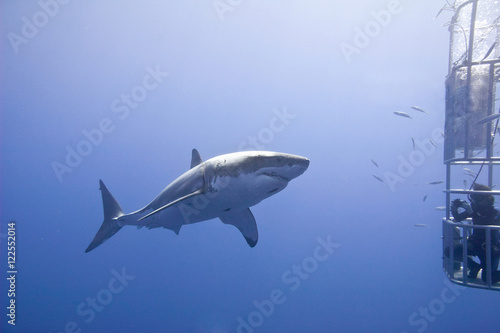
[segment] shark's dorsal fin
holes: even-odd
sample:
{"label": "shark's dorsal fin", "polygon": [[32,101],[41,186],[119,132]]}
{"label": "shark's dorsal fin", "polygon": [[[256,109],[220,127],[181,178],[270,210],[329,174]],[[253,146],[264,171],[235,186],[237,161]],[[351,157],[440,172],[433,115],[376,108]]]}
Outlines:
{"label": "shark's dorsal fin", "polygon": [[258,232],[256,222],[254,217],[252,213],[249,208],[241,210],[231,210],[223,214],[219,217],[222,222],[226,224],[231,224],[238,228],[245,238],[250,247],[254,247],[257,243],[258,239]]}
{"label": "shark's dorsal fin", "polygon": [[171,206],[184,200],[203,193],[203,189],[199,189],[189,194],[170,202],[163,206],[144,216],[138,219],[137,221],[140,221],[147,218],[148,217],[158,213],[163,210]]}
{"label": "shark's dorsal fin", "polygon": [[202,163],[203,161],[199,153],[196,149],[193,149],[192,152],[191,168],[192,168]]}

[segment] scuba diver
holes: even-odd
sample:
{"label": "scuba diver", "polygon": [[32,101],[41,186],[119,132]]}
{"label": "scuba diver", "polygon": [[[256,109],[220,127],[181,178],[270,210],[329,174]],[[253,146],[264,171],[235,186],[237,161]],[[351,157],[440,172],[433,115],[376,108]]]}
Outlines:
{"label": "scuba diver", "polygon": [[[499,212],[494,206],[494,196],[485,194],[469,194],[470,206],[465,200],[457,199],[453,200],[451,204],[451,212],[456,222],[460,222],[471,216],[473,225],[500,225],[500,217]],[[467,259],[469,270],[468,278],[477,278],[480,269],[483,268],[482,279],[486,283],[487,270],[486,247],[486,230],[482,229],[476,228],[468,238],[467,244],[468,256],[477,256],[480,261],[480,265],[469,257]],[[491,258],[492,280],[493,284],[500,282],[500,273],[498,270],[498,265],[500,257],[499,233],[496,229],[491,232]],[[462,258],[462,244],[455,244],[454,249],[455,258]],[[473,191],[491,191],[490,187],[480,184],[474,184]],[[460,207],[463,211],[459,213]]]}

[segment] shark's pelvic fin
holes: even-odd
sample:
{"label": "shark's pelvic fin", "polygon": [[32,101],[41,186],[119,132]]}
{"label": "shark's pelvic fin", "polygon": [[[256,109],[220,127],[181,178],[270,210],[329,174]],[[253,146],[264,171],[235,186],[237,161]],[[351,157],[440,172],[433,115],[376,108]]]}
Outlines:
{"label": "shark's pelvic fin", "polygon": [[199,189],[187,195],[170,202],[167,204],[142,217],[137,220],[138,221],[140,221],[155,214],[156,214],[165,209],[182,201],[192,197],[203,193],[204,192],[203,189]]}
{"label": "shark's pelvic fin", "polygon": [[100,179],[100,188],[102,196],[104,215],[104,220],[100,228],[95,236],[93,240],[85,251],[86,253],[92,250],[104,242],[112,236],[121,229],[116,220],[120,216],[124,215],[121,207],[119,204],[109,191]]}
{"label": "shark's pelvic fin", "polygon": [[241,210],[231,210],[225,213],[219,217],[222,222],[226,224],[231,224],[238,228],[245,238],[247,242],[250,247],[254,247],[257,243],[258,239],[258,232],[256,222],[254,217],[252,213],[249,208]]}
{"label": "shark's pelvic fin", "polygon": [[166,228],[169,229],[173,231],[178,235],[182,226],[183,225],[179,223],[168,227]]}
{"label": "shark's pelvic fin", "polygon": [[192,152],[191,168],[192,168],[202,163],[203,161],[199,153],[196,149],[193,149]]}

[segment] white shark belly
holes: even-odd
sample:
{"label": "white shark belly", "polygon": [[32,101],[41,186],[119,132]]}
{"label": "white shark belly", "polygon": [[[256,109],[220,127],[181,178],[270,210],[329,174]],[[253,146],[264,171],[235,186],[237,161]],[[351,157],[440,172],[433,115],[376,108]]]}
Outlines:
{"label": "white shark belly", "polygon": [[260,202],[284,189],[287,185],[288,181],[266,175],[243,174],[237,177],[233,178],[228,181],[224,182],[224,188],[220,184],[217,192],[210,194],[213,198],[221,206],[224,211],[228,208],[240,209],[252,207]]}
{"label": "white shark belly", "polygon": [[139,221],[140,218],[147,215],[153,211],[153,209],[148,209],[121,216],[118,221],[121,226],[126,225],[135,225],[141,227],[149,227],[151,228],[162,227],[174,230],[181,225],[196,223],[216,218],[232,210],[242,210],[253,206],[284,189],[288,182],[267,176],[242,175],[234,178],[224,177],[220,177],[211,183],[208,191],[173,205],[167,209],[143,219]]}

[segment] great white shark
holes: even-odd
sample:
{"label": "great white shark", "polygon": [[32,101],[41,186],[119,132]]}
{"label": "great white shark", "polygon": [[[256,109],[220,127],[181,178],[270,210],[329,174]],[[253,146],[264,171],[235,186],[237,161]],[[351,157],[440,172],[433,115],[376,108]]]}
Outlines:
{"label": "great white shark", "polygon": [[259,238],[255,219],[249,208],[284,189],[290,181],[304,173],[309,165],[309,159],[296,155],[265,151],[249,151],[232,153],[218,156],[203,162],[197,150],[193,149],[190,169],[171,183],[147,205],[140,210],[124,215],[122,208],[100,179],[99,183],[103,204],[104,220],[99,230],[85,252],[89,252],[103,243],[126,225],[134,225],[138,228],[145,227],[150,229],[161,227],[171,230],[178,234],[182,225],[218,218],[224,223],[234,225],[243,235],[250,247],[255,247]]}

